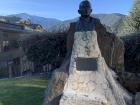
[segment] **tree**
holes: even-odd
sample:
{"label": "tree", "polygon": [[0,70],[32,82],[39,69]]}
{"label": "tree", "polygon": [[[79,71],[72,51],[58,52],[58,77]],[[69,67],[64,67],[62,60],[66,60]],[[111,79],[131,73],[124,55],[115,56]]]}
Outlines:
{"label": "tree", "polygon": [[67,35],[63,34],[65,35],[47,36],[38,36],[38,39],[37,39],[33,41],[29,40],[32,42],[32,45],[27,49],[27,53],[26,53],[29,60],[37,64],[42,65],[42,66],[47,64],[51,64],[55,66],[59,66],[63,60],[64,56],[65,58],[66,50],[66,38],[65,36]]}
{"label": "tree", "polygon": [[140,30],[140,0],[135,0],[134,3],[133,7],[130,13],[124,20],[121,27],[121,32],[120,33],[121,35],[125,35],[131,33],[139,32]]}

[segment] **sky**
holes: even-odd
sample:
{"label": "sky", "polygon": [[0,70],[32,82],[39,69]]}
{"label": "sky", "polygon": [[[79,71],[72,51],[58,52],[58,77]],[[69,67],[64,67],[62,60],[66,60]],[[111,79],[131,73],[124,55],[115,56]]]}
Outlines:
{"label": "sky", "polygon": [[[65,20],[73,18],[79,16],[78,12],[77,12],[79,5],[79,3],[83,0],[0,0],[0,15],[4,15],[2,16],[8,15],[22,13],[27,13],[33,15],[49,18],[55,18],[61,20]],[[93,10],[93,14],[104,13],[118,13],[125,14],[127,15],[131,9],[133,5],[133,0],[88,0],[91,2]]]}

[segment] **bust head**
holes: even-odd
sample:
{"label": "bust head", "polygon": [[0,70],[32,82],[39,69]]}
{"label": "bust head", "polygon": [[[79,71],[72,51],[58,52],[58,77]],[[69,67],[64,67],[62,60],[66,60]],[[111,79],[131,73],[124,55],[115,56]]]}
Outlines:
{"label": "bust head", "polygon": [[92,8],[90,2],[87,0],[85,0],[80,3],[78,13],[82,16],[80,17],[86,18],[90,17],[92,10]]}

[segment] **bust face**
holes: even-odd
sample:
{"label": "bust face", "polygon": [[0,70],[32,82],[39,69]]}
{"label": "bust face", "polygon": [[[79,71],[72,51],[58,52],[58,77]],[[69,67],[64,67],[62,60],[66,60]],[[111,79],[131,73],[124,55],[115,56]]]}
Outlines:
{"label": "bust face", "polygon": [[80,17],[84,17],[85,18],[90,16],[92,11],[90,2],[86,0],[86,1],[81,2],[79,8],[78,13],[82,16]]}

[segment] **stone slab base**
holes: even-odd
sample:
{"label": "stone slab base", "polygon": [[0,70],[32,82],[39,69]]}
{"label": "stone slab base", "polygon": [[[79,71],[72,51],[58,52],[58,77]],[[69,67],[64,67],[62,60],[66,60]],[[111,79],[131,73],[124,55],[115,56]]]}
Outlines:
{"label": "stone slab base", "polygon": [[107,102],[104,101],[106,100],[100,99],[97,97],[90,97],[87,95],[81,96],[83,95],[68,95],[70,96],[66,95],[68,96],[63,95],[63,97],[62,97],[59,105],[108,105]]}

